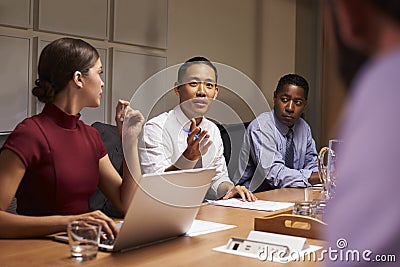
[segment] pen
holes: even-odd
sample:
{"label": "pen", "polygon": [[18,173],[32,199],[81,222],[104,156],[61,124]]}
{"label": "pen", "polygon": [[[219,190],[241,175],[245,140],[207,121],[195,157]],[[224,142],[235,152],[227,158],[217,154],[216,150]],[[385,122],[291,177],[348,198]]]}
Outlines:
{"label": "pen", "polygon": [[[186,128],[183,128],[183,131],[189,134],[190,134],[190,130]],[[200,137],[197,135],[195,135],[194,138],[197,139]]]}

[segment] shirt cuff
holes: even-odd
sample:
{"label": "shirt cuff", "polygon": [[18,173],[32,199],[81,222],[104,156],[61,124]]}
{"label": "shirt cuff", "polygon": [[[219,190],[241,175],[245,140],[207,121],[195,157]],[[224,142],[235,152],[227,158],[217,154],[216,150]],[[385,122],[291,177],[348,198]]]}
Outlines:
{"label": "shirt cuff", "polygon": [[226,182],[232,184],[232,186],[234,186],[233,182],[228,178],[230,177],[222,177],[212,182],[211,187],[211,188],[215,195],[214,197],[215,199],[219,199],[225,196],[226,192],[224,194],[220,195],[218,193],[218,189],[221,183]]}
{"label": "shirt cuff", "polygon": [[193,169],[195,166],[198,160],[197,161],[193,161],[188,159],[182,154],[174,164],[173,164],[176,168],[181,169]]}
{"label": "shirt cuff", "polygon": [[301,169],[300,172],[301,173],[303,177],[303,181],[304,181],[307,187],[313,186],[308,182],[308,181],[311,176],[312,172],[312,170],[305,169]]}

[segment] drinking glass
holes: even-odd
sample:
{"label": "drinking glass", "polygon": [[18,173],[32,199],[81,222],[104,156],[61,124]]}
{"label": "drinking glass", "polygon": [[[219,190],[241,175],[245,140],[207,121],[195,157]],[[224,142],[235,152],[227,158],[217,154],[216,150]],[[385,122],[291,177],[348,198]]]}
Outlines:
{"label": "drinking glass", "polygon": [[315,209],[316,207],[314,202],[306,201],[297,201],[299,202],[295,202],[294,206],[293,211],[292,213],[296,215],[301,215],[305,216],[314,217],[315,213]]}
{"label": "drinking glass", "polygon": [[326,196],[324,191],[322,188],[314,187],[305,187],[304,190],[304,200],[302,201],[295,202],[294,208],[293,210],[293,214],[309,216],[314,217],[318,219],[323,220],[323,216],[325,211],[326,201]]}
{"label": "drinking glass", "polygon": [[85,261],[95,259],[97,255],[99,240],[100,242],[101,225],[99,224],[83,221],[72,221],[67,227],[68,239],[70,247],[71,253],[72,258],[77,261]]}

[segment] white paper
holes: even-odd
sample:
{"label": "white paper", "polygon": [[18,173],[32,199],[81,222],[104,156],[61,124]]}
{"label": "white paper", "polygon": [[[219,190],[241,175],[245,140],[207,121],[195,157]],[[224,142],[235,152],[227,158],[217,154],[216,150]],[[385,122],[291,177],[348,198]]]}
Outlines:
{"label": "white paper", "polygon": [[209,233],[225,230],[230,229],[236,227],[235,225],[231,225],[218,223],[209,221],[199,220],[194,220],[194,221],[190,229],[186,234],[186,236],[196,236]]}
{"label": "white paper", "polygon": [[288,202],[278,202],[272,201],[258,200],[254,202],[249,202],[243,201],[240,199],[234,198],[233,198],[225,200],[209,201],[211,204],[232,207],[249,209],[265,211],[275,211],[288,208],[293,206],[295,204]]}

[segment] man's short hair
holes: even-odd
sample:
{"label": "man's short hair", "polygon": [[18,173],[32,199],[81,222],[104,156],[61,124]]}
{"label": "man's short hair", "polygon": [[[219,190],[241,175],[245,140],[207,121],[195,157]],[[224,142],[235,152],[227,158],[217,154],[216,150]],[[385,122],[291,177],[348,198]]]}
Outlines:
{"label": "man's short hair", "polygon": [[216,67],[210,62],[207,58],[199,56],[197,56],[189,59],[184,63],[181,65],[178,71],[178,82],[183,82],[182,80],[185,74],[186,74],[187,68],[191,66],[191,65],[200,64],[204,64],[209,66],[214,70],[215,74],[215,78],[216,78],[215,82],[217,83],[217,78],[218,76]]}
{"label": "man's short hair", "polygon": [[280,78],[280,79],[277,85],[275,93],[278,94],[282,91],[284,86],[289,84],[301,87],[304,89],[304,94],[306,101],[308,97],[309,86],[307,81],[306,80],[306,79],[299,75],[295,74],[287,74]]}

